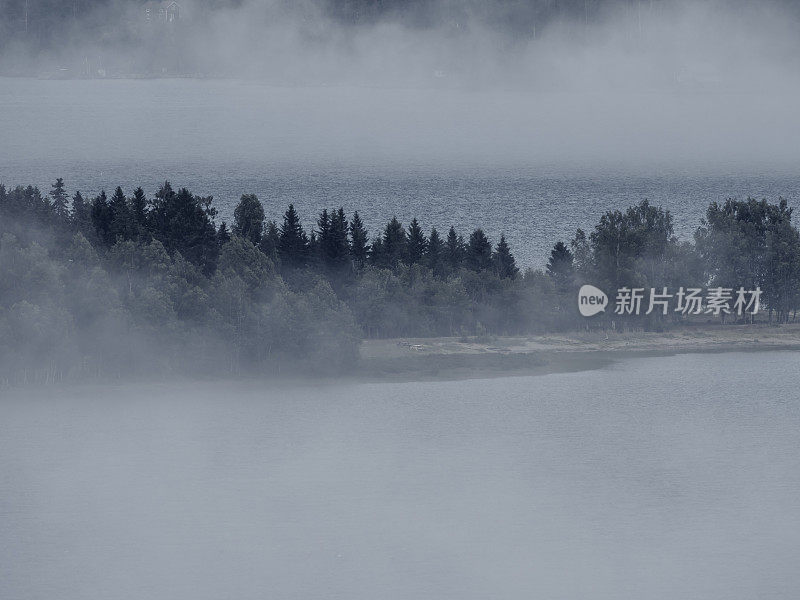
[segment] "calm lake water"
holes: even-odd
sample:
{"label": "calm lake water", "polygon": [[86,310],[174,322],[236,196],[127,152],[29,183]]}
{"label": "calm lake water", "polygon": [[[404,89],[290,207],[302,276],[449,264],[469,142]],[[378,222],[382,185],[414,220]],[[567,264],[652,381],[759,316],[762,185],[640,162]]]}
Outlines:
{"label": "calm lake water", "polygon": [[343,206],[349,214],[358,209],[373,235],[395,214],[405,225],[415,215],[427,230],[433,225],[445,232],[452,224],[465,234],[481,226],[494,241],[504,232],[522,266],[543,266],[555,241],[571,239],[577,227],[591,229],[604,211],[624,208],[645,198],[672,210],[678,234],[689,239],[711,201],[732,197],[787,198],[796,207],[800,196],[800,151],[794,142],[800,134],[800,117],[793,95],[778,93],[627,92],[622,94],[325,87],[276,87],[252,82],[179,80],[46,81],[0,78],[0,182],[8,185],[34,183],[47,190],[56,177],[63,176],[70,192],[79,189],[90,196],[121,184],[129,194],[140,184],[151,197],[165,179],[203,195],[214,195],[221,219],[230,220],[241,193],[257,193],[271,218],[280,219],[290,201],[296,205],[309,228],[322,208]]}
{"label": "calm lake water", "polygon": [[794,376],[800,367],[800,353],[763,352],[631,359],[597,371],[485,380],[276,388],[266,384],[133,386],[3,393],[0,408],[0,597],[9,599],[162,598],[193,600],[228,598],[465,599],[477,598],[796,599],[800,586],[800,395]]}

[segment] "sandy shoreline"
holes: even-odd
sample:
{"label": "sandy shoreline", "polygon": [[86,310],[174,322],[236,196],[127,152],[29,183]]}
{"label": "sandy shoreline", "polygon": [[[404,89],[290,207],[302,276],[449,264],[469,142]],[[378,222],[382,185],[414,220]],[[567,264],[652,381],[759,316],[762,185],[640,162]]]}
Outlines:
{"label": "sandy shoreline", "polygon": [[356,371],[356,379],[372,381],[414,381],[479,378],[571,372],[602,368],[625,358],[667,356],[682,353],[748,352],[778,350],[800,351],[800,324],[774,326],[750,325],[687,327],[664,332],[594,332],[516,337],[458,338],[410,338],[363,341],[361,348],[361,359]]}

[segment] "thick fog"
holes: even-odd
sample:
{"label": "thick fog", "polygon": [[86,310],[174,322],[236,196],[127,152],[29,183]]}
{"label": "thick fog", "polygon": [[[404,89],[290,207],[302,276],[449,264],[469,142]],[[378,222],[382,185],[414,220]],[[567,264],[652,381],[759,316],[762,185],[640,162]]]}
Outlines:
{"label": "thick fog", "polygon": [[798,526],[797,392],[784,377],[798,366],[791,352],[645,358],[595,372],[461,382],[323,386],[285,389],[244,384],[79,388],[66,393],[18,392],[0,404],[0,479],[5,482],[0,505],[0,596],[8,599],[102,597],[121,600],[168,596],[175,599],[236,598],[541,598],[749,600],[754,597],[792,598],[800,585],[795,559],[800,537]]}
{"label": "thick fog", "polygon": [[797,18],[779,3],[747,7],[722,3],[587,3],[585,15],[554,13],[537,28],[535,18],[521,31],[491,20],[491,10],[451,4],[411,23],[391,14],[355,24],[342,22],[318,4],[245,3],[236,8],[213,10],[186,2],[178,25],[142,31],[139,5],[126,5],[124,16],[91,32],[124,29],[126,34],[68,37],[38,51],[26,70],[14,69],[24,58],[18,44],[6,44],[0,53],[3,72],[58,77],[200,76],[234,78],[239,82],[177,83],[159,88],[110,82],[40,89],[47,111],[37,110],[11,80],[2,82],[2,125],[13,141],[0,150],[2,160],[66,156],[127,160],[179,156],[184,160],[222,158],[273,162],[307,160],[325,163],[448,165],[571,165],[601,168],[788,169],[796,166],[800,119],[793,103],[799,90]]}

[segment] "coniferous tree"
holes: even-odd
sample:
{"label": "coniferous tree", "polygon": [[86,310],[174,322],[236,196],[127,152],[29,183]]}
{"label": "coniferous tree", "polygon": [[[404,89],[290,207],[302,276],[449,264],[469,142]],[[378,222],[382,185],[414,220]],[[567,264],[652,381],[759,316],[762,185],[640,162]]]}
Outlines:
{"label": "coniferous tree", "polygon": [[284,220],[279,232],[279,256],[283,266],[296,268],[302,266],[307,262],[309,242],[293,204],[290,204],[284,216]]}
{"label": "coniferous tree", "polygon": [[519,272],[513,254],[512,254],[503,234],[501,234],[500,240],[497,245],[492,257],[496,273],[502,279],[506,278],[511,279],[515,279]]}
{"label": "coniferous tree", "polygon": [[117,239],[127,240],[132,238],[133,223],[130,212],[127,200],[121,187],[117,187],[109,203],[110,215],[111,220],[110,227],[110,233],[113,244]]}
{"label": "coniferous tree", "polygon": [[176,193],[167,181],[156,194],[152,204],[151,217],[154,235],[165,247],[170,252],[179,251],[183,257],[191,263],[200,267],[204,273],[212,273],[216,267],[216,262],[219,255],[219,245],[217,239],[217,233],[212,220],[213,211],[210,207],[210,198],[199,198],[191,194],[186,188],[182,188]]}
{"label": "coniferous tree", "polygon": [[555,280],[557,288],[563,288],[572,283],[574,276],[574,256],[564,242],[560,241],[554,245],[549,258],[546,269],[547,274]]}
{"label": "coniferous tree", "polygon": [[130,200],[130,210],[131,220],[137,237],[143,238],[147,237],[148,222],[147,213],[148,202],[145,193],[141,187],[137,187],[133,195]]}
{"label": "coniferous tree", "polygon": [[220,247],[224,246],[231,238],[230,232],[228,230],[227,225],[225,221],[223,221],[220,226],[217,232],[217,240]]}
{"label": "coniferous tree", "polygon": [[90,207],[86,202],[80,191],[76,191],[72,199],[71,218],[73,224],[76,230],[88,238],[92,230]]}
{"label": "coniferous tree", "polygon": [[328,260],[327,256],[330,249],[330,216],[327,209],[323,209],[317,221],[317,230],[312,230],[310,243],[311,249],[311,253],[320,264],[327,264]]}
{"label": "coniferous tree", "polygon": [[492,260],[492,249],[491,244],[482,229],[478,228],[471,234],[467,247],[465,260],[467,267],[475,271],[482,271],[490,268]]}
{"label": "coniferous tree", "polygon": [[427,241],[423,232],[416,218],[413,218],[408,228],[407,234],[405,258],[405,262],[410,265],[417,264],[422,262],[427,245]]}
{"label": "coniferous tree", "polygon": [[453,226],[450,227],[445,246],[445,259],[449,269],[453,272],[457,271],[462,266],[464,258],[464,247],[463,238],[457,234]]}
{"label": "coniferous tree", "polygon": [[436,276],[440,276],[443,271],[443,263],[445,250],[445,246],[438,233],[435,227],[433,227],[427,242],[427,248],[425,258],[425,263],[427,267],[431,269]]}
{"label": "coniferous tree", "polygon": [[263,253],[275,263],[278,261],[278,253],[280,242],[280,236],[278,226],[274,220],[270,220],[266,224],[265,230],[262,236],[259,247]]}
{"label": "coniferous tree", "polygon": [[307,261],[306,266],[310,265],[317,268],[324,264],[323,259],[323,251],[316,232],[313,228],[308,239],[307,254]]}
{"label": "coniferous tree", "polygon": [[349,228],[350,234],[350,252],[356,266],[360,267],[366,262],[369,252],[368,232],[364,226],[357,211],[353,215]]}
{"label": "coniferous tree", "polygon": [[371,263],[375,266],[381,268],[387,268],[386,253],[385,255],[383,241],[381,237],[377,235],[373,240],[370,246],[369,258]]}
{"label": "coniferous tree", "polygon": [[260,244],[263,231],[263,227],[265,215],[263,207],[261,203],[255,194],[243,194],[239,202],[234,211],[234,218],[233,233],[246,239],[256,246]]}
{"label": "coniferous tree", "polygon": [[326,255],[328,267],[335,271],[339,271],[347,265],[349,257],[349,249],[347,232],[348,226],[346,216],[342,206],[338,210],[332,211],[331,216]]}
{"label": "coniferous tree", "polygon": [[111,227],[112,215],[104,189],[98,196],[93,199],[90,212],[90,216],[93,228],[97,236],[104,244],[109,245],[114,242],[111,233]]}
{"label": "coniferous tree", "polygon": [[69,219],[69,215],[68,196],[62,178],[57,178],[56,182],[52,185],[52,189],[49,193],[52,198],[52,206],[53,212],[57,219],[63,222],[67,222]]}
{"label": "coniferous tree", "polygon": [[382,242],[382,251],[384,266],[394,269],[405,255],[406,239],[405,229],[395,216],[387,225],[384,231]]}

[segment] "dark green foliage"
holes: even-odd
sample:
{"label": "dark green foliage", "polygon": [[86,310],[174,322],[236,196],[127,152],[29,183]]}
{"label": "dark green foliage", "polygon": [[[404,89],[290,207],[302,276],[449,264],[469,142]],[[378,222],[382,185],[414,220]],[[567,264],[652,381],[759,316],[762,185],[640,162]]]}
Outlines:
{"label": "dark green foliage", "polygon": [[562,241],[558,241],[554,246],[547,264],[546,271],[549,276],[555,281],[557,287],[563,290],[572,284],[574,279],[575,274],[574,255]]}
{"label": "dark green foliage", "polygon": [[136,236],[136,225],[126,198],[121,187],[117,187],[109,203],[110,220],[109,231],[111,241],[128,240]]}
{"label": "dark green foliage", "polygon": [[224,246],[231,238],[230,232],[228,230],[227,225],[225,221],[223,221],[220,226],[217,232],[217,240],[220,247]]}
{"label": "dark green foliage", "polygon": [[490,269],[492,262],[492,248],[490,242],[482,230],[478,227],[470,236],[465,255],[465,263],[468,268],[474,271],[481,271]]}
{"label": "dark green foliage", "polygon": [[769,308],[770,318],[775,310],[779,321],[786,321],[790,312],[798,307],[797,287],[800,282],[800,258],[797,245],[797,230],[791,223],[792,211],[784,199],[780,199],[778,204],[770,204],[765,200],[758,201],[749,198],[743,201],[729,200],[722,204],[712,203],[707,210],[706,217],[695,234],[696,245],[711,284],[736,289],[741,286],[751,290],[758,285],[763,291],[763,300]]}
{"label": "dark green foliage", "polygon": [[54,215],[59,219],[66,222],[69,216],[68,194],[67,193],[62,178],[57,178],[56,182],[52,186],[52,188],[49,194],[52,198],[52,206]]}
{"label": "dark green foliage", "polygon": [[611,289],[624,287],[646,286],[649,281],[656,285],[657,280],[663,280],[665,261],[669,244],[674,243],[672,218],[669,212],[659,207],[652,207],[646,199],[638,205],[628,208],[626,212],[612,211],[605,213],[589,238],[594,258],[593,269],[597,281]]}
{"label": "dark green foliage", "polygon": [[260,243],[259,247],[264,254],[276,265],[278,261],[278,254],[280,242],[280,235],[278,227],[275,221],[270,220],[266,224],[265,230]]}
{"label": "dark green foliage", "polygon": [[465,255],[465,245],[462,237],[457,235],[455,229],[451,225],[445,245],[445,260],[450,270],[454,272],[461,268],[463,264]]}
{"label": "dark green foliage", "polygon": [[431,229],[432,230],[428,239],[427,248],[425,256],[425,265],[437,276],[442,276],[445,271],[445,247],[435,227]]}
{"label": "dark green foliage", "polygon": [[211,273],[215,270],[219,248],[216,238],[216,232],[209,207],[203,205],[201,201],[184,188],[175,193],[168,181],[164,183],[156,195],[151,212],[154,237],[160,241],[169,252],[179,251],[182,256],[194,264],[201,267],[205,273]]}
{"label": "dark green foliage", "polygon": [[111,227],[113,216],[104,190],[99,195],[92,200],[90,212],[91,220],[97,238],[106,245],[110,245],[114,240]]}
{"label": "dark green foliage", "polygon": [[149,234],[148,229],[148,202],[145,194],[142,188],[138,187],[131,198],[129,207],[133,230],[136,237],[143,237],[147,238]]}
{"label": "dark green foliage", "polygon": [[397,268],[404,256],[406,251],[406,232],[402,225],[395,216],[386,226],[381,239],[381,243],[377,244],[373,243],[372,261],[374,265],[384,268]]}
{"label": "dark green foliage", "polygon": [[245,238],[257,247],[261,241],[263,231],[265,214],[261,203],[255,194],[243,194],[239,202],[234,211],[234,217],[233,234]]}
{"label": "dark green foliage", "polygon": [[407,232],[405,259],[406,264],[412,265],[421,263],[425,254],[428,242],[416,218],[413,218],[409,226]]}
{"label": "dark green foliage", "polygon": [[357,211],[354,213],[349,226],[350,238],[350,252],[356,266],[360,267],[364,265],[368,257],[370,248],[368,233],[361,220]]}
{"label": "dark green foliage", "polygon": [[327,242],[325,246],[325,261],[328,268],[334,272],[340,272],[349,264],[350,252],[348,237],[348,222],[342,206],[337,210],[332,212],[331,216],[329,233]]}
{"label": "dark green foliage", "polygon": [[71,215],[71,219],[74,226],[75,230],[81,233],[85,236],[90,236],[93,231],[90,213],[90,207],[84,199],[80,191],[77,191],[74,195],[72,200]]}
{"label": "dark green foliage", "polygon": [[308,258],[309,248],[309,242],[300,222],[300,220],[294,208],[293,204],[290,204],[288,209],[285,214],[283,224],[279,231],[279,240],[278,253],[283,267],[288,268],[297,268],[305,265]]}
{"label": "dark green foliage", "polygon": [[517,268],[515,259],[505,239],[504,235],[501,234],[500,240],[492,256],[492,260],[494,264],[494,270],[501,279],[515,279],[519,273],[519,269]]}
{"label": "dark green foliage", "polygon": [[329,214],[327,210],[323,210],[318,220],[315,242],[315,254],[319,264],[331,274],[342,273],[350,263],[350,249],[348,241],[348,223],[342,207],[333,211]]}

